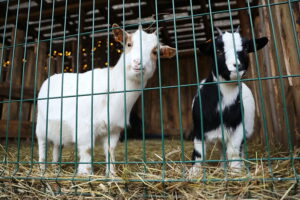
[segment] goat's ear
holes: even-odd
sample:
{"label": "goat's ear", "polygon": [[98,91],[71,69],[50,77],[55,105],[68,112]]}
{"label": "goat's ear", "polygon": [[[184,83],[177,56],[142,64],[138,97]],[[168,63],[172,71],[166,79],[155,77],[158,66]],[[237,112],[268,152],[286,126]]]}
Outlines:
{"label": "goat's ear", "polygon": [[[125,44],[128,37],[128,33],[127,32],[122,30],[119,26],[118,24],[113,24],[112,26],[113,30],[112,31],[114,35],[115,41],[119,42],[123,44],[124,40],[125,42]],[[125,38],[123,38],[124,36],[125,34]]]}
{"label": "goat's ear", "polygon": [[[268,42],[268,38],[267,37],[263,37],[261,38],[255,39],[256,49],[257,50],[259,50],[263,48]],[[249,54],[250,52],[254,52],[255,51],[254,47],[253,40],[249,40],[248,43],[248,50]]]}
{"label": "goat's ear", "polygon": [[176,54],[176,49],[166,45],[161,45],[160,48],[160,57],[163,58],[171,58],[175,56]]}
{"label": "goat's ear", "polygon": [[212,55],[213,51],[213,48],[212,47],[213,43],[211,39],[209,40],[205,41],[207,42],[199,43],[198,46],[200,53],[202,53],[206,55]]}

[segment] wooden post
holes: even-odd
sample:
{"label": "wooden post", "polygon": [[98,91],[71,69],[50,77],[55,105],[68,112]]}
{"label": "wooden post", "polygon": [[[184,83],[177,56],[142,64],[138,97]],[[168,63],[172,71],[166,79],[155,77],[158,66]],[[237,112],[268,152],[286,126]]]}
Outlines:
{"label": "wooden post", "polygon": [[[62,73],[62,57],[58,56],[55,58],[56,62],[56,67],[55,65],[56,71],[54,72],[58,73]],[[73,55],[73,52],[72,53]]]}
{"label": "wooden post", "polygon": [[37,50],[39,50],[38,55],[38,71],[35,73],[38,73],[37,89],[39,90],[42,84],[47,77],[47,72],[45,68],[47,64],[47,43],[43,42],[42,41],[39,45],[39,47],[38,49],[36,44],[35,47],[35,51],[37,55]]}
{"label": "wooden post", "polygon": [[[27,49],[26,68],[24,76],[24,87],[26,88],[30,88],[32,91],[34,87],[35,66],[35,57],[33,49]],[[23,121],[30,121],[31,115],[31,102],[24,102],[23,105]]]}
{"label": "wooden post", "polygon": [[[79,58],[78,67],[78,72],[83,72],[82,71],[81,69],[82,65],[81,67],[82,61],[81,63],[82,59],[82,43],[80,39],[79,50],[78,54],[77,52],[77,41],[72,41],[72,66],[71,66],[73,70],[74,74],[75,73],[77,72],[77,53],[79,57],[78,60]],[[88,51],[87,48],[86,51]]]}
{"label": "wooden post", "polygon": [[[289,10],[288,4],[285,4],[277,7],[280,14],[276,14],[278,22],[282,25],[278,28],[280,28],[281,44],[284,50],[283,53],[284,56],[282,58],[284,62],[285,70],[288,75],[295,74],[300,74],[300,67],[299,69],[300,64],[297,52],[296,43],[293,32],[293,25],[291,19],[291,14]],[[300,92],[299,94],[300,86],[300,78],[289,78],[288,85],[290,94],[287,96],[291,98],[287,101],[289,108],[289,113],[290,123],[295,123],[292,125],[296,128],[296,132],[300,133],[300,121],[299,123],[300,115]],[[300,16],[298,12],[298,15],[296,19],[299,19]],[[295,143],[298,140],[294,138]],[[279,3],[281,1],[275,0]],[[300,39],[298,36],[298,40]],[[296,135],[293,136],[296,137]]]}
{"label": "wooden post", "polygon": [[[12,87],[16,87],[21,85],[22,63],[22,61],[24,50],[23,46],[16,46],[14,50],[14,56],[13,53],[13,48],[10,49],[9,58],[10,64],[8,72],[6,75],[6,79],[5,83],[9,85],[11,80],[12,82]],[[16,32],[16,36],[14,35],[15,29],[14,27],[12,30],[12,34],[11,41],[15,41],[15,45],[23,43],[25,35],[24,31],[18,30]],[[19,103],[15,102],[10,104],[10,120],[13,120],[18,119],[18,104]],[[8,109],[8,104],[4,104],[3,106],[2,115],[2,119],[7,119]],[[11,73],[12,71],[12,78],[10,77]],[[7,91],[8,95],[9,91]],[[13,67],[12,65],[13,62]]]}

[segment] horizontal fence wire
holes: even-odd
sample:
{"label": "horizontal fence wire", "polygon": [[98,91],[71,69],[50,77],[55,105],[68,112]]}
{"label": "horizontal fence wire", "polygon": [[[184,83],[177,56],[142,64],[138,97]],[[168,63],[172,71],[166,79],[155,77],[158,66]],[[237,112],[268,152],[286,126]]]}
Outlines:
{"label": "horizontal fence wire", "polygon": [[[56,0],[52,2],[50,38],[41,39],[41,34],[43,11],[46,2],[41,0],[38,4],[39,14],[39,19],[36,42],[28,42],[31,7],[32,0],[28,0],[28,6],[24,42],[17,42],[17,31],[20,25],[19,17],[21,0],[16,0],[17,6],[13,32],[14,37],[10,44],[5,40],[7,36],[7,25],[9,6],[12,1],[0,0],[0,3],[6,3],[2,45],[0,49],[0,82],[4,75],[3,67],[5,51],[11,50],[11,66],[8,72],[9,90],[8,96],[0,99],[0,108],[7,106],[5,122],[4,144],[2,148],[3,154],[0,164],[1,169],[0,176],[1,182],[12,180],[39,180],[43,185],[43,189],[45,193],[49,192],[48,181],[55,181],[58,186],[53,193],[64,194],[63,181],[71,181],[73,194],[91,196],[91,193],[81,193],[77,181],[88,183],[92,189],[92,182],[141,183],[161,183],[161,194],[168,194],[167,183],[192,182],[196,183],[227,182],[248,182],[255,181],[276,183],[286,181],[291,181],[296,184],[300,181],[299,172],[300,157],[293,143],[291,111],[288,104],[288,79],[299,79],[300,74],[284,73],[284,59],[280,55],[280,36],[275,26],[273,8],[284,5],[288,6],[294,39],[299,63],[300,56],[296,22],[292,9],[292,4],[298,4],[300,0],[292,0],[273,3],[267,0],[265,4],[252,5],[247,1],[246,6],[241,8],[231,8],[230,1],[226,2],[227,8],[219,11],[212,11],[212,1],[208,0],[208,11],[198,14],[193,13],[193,1],[189,0],[190,14],[183,17],[176,16],[176,2],[171,0],[172,18],[159,19],[159,0],[153,3],[155,22],[142,20],[142,9],[140,0],[138,2],[138,23],[130,24],[126,23],[125,7],[126,1],[122,1],[122,34],[123,45],[127,43],[125,31],[144,25],[153,25],[158,31],[161,23],[171,22],[174,28],[174,37],[176,53],[175,58],[174,77],[175,83],[165,86],[163,82],[164,75],[161,50],[157,47],[157,71],[158,81],[157,86],[142,86],[145,81],[142,72],[140,78],[141,86],[137,89],[127,89],[126,74],[126,57],[122,56],[123,82],[124,87],[115,90],[111,79],[112,69],[107,67],[106,76],[107,85],[104,92],[97,92],[95,88],[95,52],[91,51],[91,91],[87,93],[80,92],[81,43],[82,37],[91,35],[91,49],[95,46],[95,33],[107,33],[107,66],[113,63],[110,44],[112,31],[119,29],[109,26],[114,23],[111,13],[112,4],[108,0],[106,5],[107,9],[106,18],[108,27],[99,29],[95,29],[95,20],[96,0],[92,3],[92,31],[84,31],[81,27],[85,23],[82,15],[81,0],[79,0],[77,34],[67,34],[68,5],[73,2],[66,0],[64,4],[63,35],[58,37],[54,36],[54,29]],[[216,47],[212,55],[216,66],[216,81],[201,83],[199,67],[201,61],[198,54],[196,37],[195,20],[201,17],[208,16],[213,47],[216,46],[214,20],[214,14],[229,13],[230,28],[231,32],[235,32],[232,11],[245,11],[249,14],[250,24],[249,31],[252,38],[256,38],[254,18],[250,12],[254,9],[265,9],[269,17],[272,44],[270,48],[274,49],[275,56],[273,64],[278,73],[272,75],[264,73],[259,59],[259,55],[255,50],[252,63],[256,71],[256,78],[243,78],[238,74],[237,80],[223,80],[219,74]],[[221,90],[218,86],[218,104],[221,138],[221,159],[212,158],[205,151],[205,145],[204,134],[201,139],[202,144],[203,160],[191,160],[185,155],[191,153],[185,140],[184,123],[184,89],[191,88],[199,88],[210,85],[231,84],[238,84],[242,120],[243,138],[245,145],[245,158],[235,159],[227,159],[226,136],[226,128],[224,124]],[[264,87],[265,81],[278,81],[278,101],[282,102],[281,109],[283,118],[282,127],[286,134],[288,151],[282,156],[273,154],[270,138],[272,134],[268,128],[267,106],[265,101],[266,95]],[[264,139],[262,143],[263,156],[250,155],[251,144],[246,137],[246,126],[243,100],[241,88],[244,83],[256,83],[257,98],[255,99],[262,124],[262,132]],[[63,40],[62,45],[63,56],[60,68],[62,76],[61,83],[58,87],[61,93],[57,96],[50,95],[51,73],[52,59],[47,60],[47,96],[38,98],[38,72],[44,69],[39,66],[39,59],[43,42],[49,43],[46,51],[53,52],[54,40]],[[192,41],[193,45],[191,59],[195,64],[194,72],[196,79],[194,83],[184,83],[181,76],[184,70],[180,63],[183,59],[179,51],[177,27],[177,21],[191,19]],[[128,96],[135,93],[140,93],[140,101],[138,106],[141,113],[141,146],[136,146],[134,150],[139,152],[140,157],[131,159],[131,153],[129,137],[127,126],[129,119],[127,104]],[[166,119],[168,114],[166,109],[169,103],[164,97],[164,93],[167,89],[178,92],[173,97],[178,103],[171,112],[179,113],[178,123],[179,149],[173,149],[179,152],[179,156],[174,160],[169,159],[170,153],[166,149],[168,144]],[[146,122],[148,114],[146,108],[147,104],[146,93],[156,90],[159,112],[155,121],[159,126],[158,153],[154,154],[155,159],[151,158],[151,149],[146,138],[148,125]],[[98,112],[94,107],[95,99],[102,95],[106,97],[106,106],[107,134],[103,137],[105,141],[104,148],[105,161],[98,161],[96,153],[96,131],[94,125]],[[64,112],[64,107],[69,107],[63,102],[71,98],[75,98],[75,108],[74,124],[75,144],[71,148],[73,153],[71,157],[74,161],[65,161],[63,154]],[[91,160],[82,162],[78,159],[82,154],[81,150],[80,125],[80,98],[90,97],[90,122],[87,126],[90,145],[85,151],[90,152]],[[76,49],[72,56],[76,56],[75,68],[76,78],[76,91],[74,95],[65,94],[66,80],[64,69],[66,61],[65,51],[68,38],[76,38]],[[50,161],[48,151],[53,150],[49,145],[51,130],[49,126],[50,102],[59,98],[60,109],[57,114],[60,118],[59,125],[59,144],[57,148],[59,155],[56,161]],[[110,112],[115,107],[119,107],[124,119],[124,130],[123,161],[115,161],[114,148],[119,148],[120,144],[116,145],[114,140],[115,134],[111,124],[112,116]],[[15,57],[17,48],[24,47],[22,58],[27,59],[29,52],[29,48],[36,45],[34,66],[27,66],[27,62],[22,62],[20,95],[16,99],[13,95],[14,69],[17,65]],[[46,100],[45,143],[44,159],[37,161],[38,143],[35,139],[35,127],[37,122],[38,104],[41,100]],[[31,103],[32,115],[30,145],[30,155],[27,155],[26,160],[22,159],[22,127],[24,121],[24,105]],[[25,70],[29,67],[34,67],[34,85],[30,99],[25,93]],[[16,148],[9,138],[11,127],[13,107],[17,102],[18,106]],[[229,168],[229,162],[245,162],[246,172],[242,177],[232,177]],[[188,178],[189,168],[194,163],[200,163],[204,166],[201,172],[202,178]],[[105,176],[91,175],[84,177],[78,177],[78,173],[84,165],[90,166],[91,173],[99,170],[101,174],[106,165]],[[292,170],[291,174],[281,175],[276,170],[276,163],[289,161],[286,167]],[[210,170],[206,165],[216,165],[221,162],[222,177],[218,178],[212,176]],[[262,169],[264,177],[256,176],[252,172],[259,163],[267,163],[267,170]],[[142,29],[138,29],[140,48],[139,53],[141,63],[143,63],[144,49]],[[114,172],[114,166],[122,166],[127,173],[122,177],[108,177]],[[204,126],[200,88],[195,91],[199,98],[201,120],[198,122],[203,133]],[[110,101],[115,95],[121,95],[123,102],[119,105],[111,105]],[[174,170],[173,165],[179,166],[179,177],[170,177],[170,170]],[[68,165],[73,165],[73,171],[66,174],[64,168]],[[139,166],[139,172],[134,173],[129,171],[132,166]],[[36,167],[46,166],[42,173],[36,174]],[[235,62],[239,63],[235,44],[233,44],[235,55]],[[143,197],[147,197],[150,189],[145,186]],[[158,33],[157,42],[159,48],[161,37]],[[11,151],[16,149],[16,155],[11,158]],[[58,168],[51,174],[47,174],[52,170],[54,165]],[[14,170],[10,171],[9,165],[14,165]],[[253,41],[254,49],[258,48]],[[25,166],[30,167],[24,172]],[[234,43],[236,37],[232,34]],[[123,52],[127,51],[124,45]]]}

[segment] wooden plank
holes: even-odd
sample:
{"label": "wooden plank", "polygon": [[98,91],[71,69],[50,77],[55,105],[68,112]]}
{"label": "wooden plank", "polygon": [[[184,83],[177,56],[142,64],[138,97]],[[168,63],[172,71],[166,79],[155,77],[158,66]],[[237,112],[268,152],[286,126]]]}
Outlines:
{"label": "wooden plank", "polygon": [[[24,50],[23,46],[16,46],[18,47],[10,48],[9,59],[10,62],[8,74],[7,72],[6,77],[6,84],[10,84],[11,81],[12,83],[12,87],[19,87],[21,84],[22,65],[22,61]],[[10,104],[4,104],[3,106],[2,115],[2,119],[7,119],[8,115],[9,108],[10,106],[10,119],[15,120],[13,119],[18,119],[18,104],[19,103],[15,102]],[[13,42],[14,40],[16,45],[17,44],[23,43],[25,35],[24,31],[18,30],[16,32],[16,36],[14,35],[15,31],[15,28],[13,28],[11,39]],[[12,72],[12,76],[11,78],[11,74]]]}
{"label": "wooden plank", "polygon": [[[10,90],[9,84],[5,83],[0,83],[0,97],[4,98],[8,98],[9,96],[9,88]],[[21,87],[22,86],[14,86],[12,89],[11,98],[14,99],[20,99]],[[23,99],[29,99],[33,98],[33,89],[29,87],[24,87],[23,89],[24,93],[23,95]]]}
{"label": "wooden plank", "polygon": [[38,54],[38,74],[37,89],[39,90],[42,84],[47,77],[47,73],[45,69],[45,68],[47,64],[47,43],[45,42],[41,42],[39,48],[38,47],[36,43],[35,46],[35,52],[39,51]]}
{"label": "wooden plank", "polygon": [[[32,134],[32,123],[28,121],[24,121],[21,123],[17,120],[10,120],[9,123],[8,138],[16,138],[18,137],[18,133],[19,125],[21,125],[21,132],[20,137],[23,138],[31,138]],[[0,120],[0,138],[6,138],[6,129],[7,121],[5,120]]]}

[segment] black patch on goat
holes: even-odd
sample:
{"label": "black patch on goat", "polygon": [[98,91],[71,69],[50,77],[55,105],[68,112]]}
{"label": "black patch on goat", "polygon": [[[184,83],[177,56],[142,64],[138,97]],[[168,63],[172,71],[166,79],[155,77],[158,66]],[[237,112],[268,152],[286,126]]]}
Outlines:
{"label": "black patch on goat", "polygon": [[202,157],[200,153],[196,150],[194,149],[192,156],[192,160],[195,161],[197,157],[199,159]]}
{"label": "black patch on goat", "polygon": [[[201,131],[201,112],[202,110],[203,124],[203,129],[204,133],[211,131],[219,127],[221,123],[220,114],[221,114],[219,110],[217,110],[219,107],[219,103],[218,92],[218,88],[217,84],[207,84],[200,89],[201,103],[201,108],[200,110],[199,96],[197,95],[194,100],[193,111],[194,129],[192,133],[197,139],[201,140],[205,140],[205,136]],[[237,97],[233,104],[229,106],[225,107],[222,113],[224,128],[230,128],[234,129],[240,124],[242,120],[240,100],[240,96],[238,92]],[[210,77],[204,83],[209,83],[213,82],[212,74]],[[221,92],[220,101],[223,96]]]}

